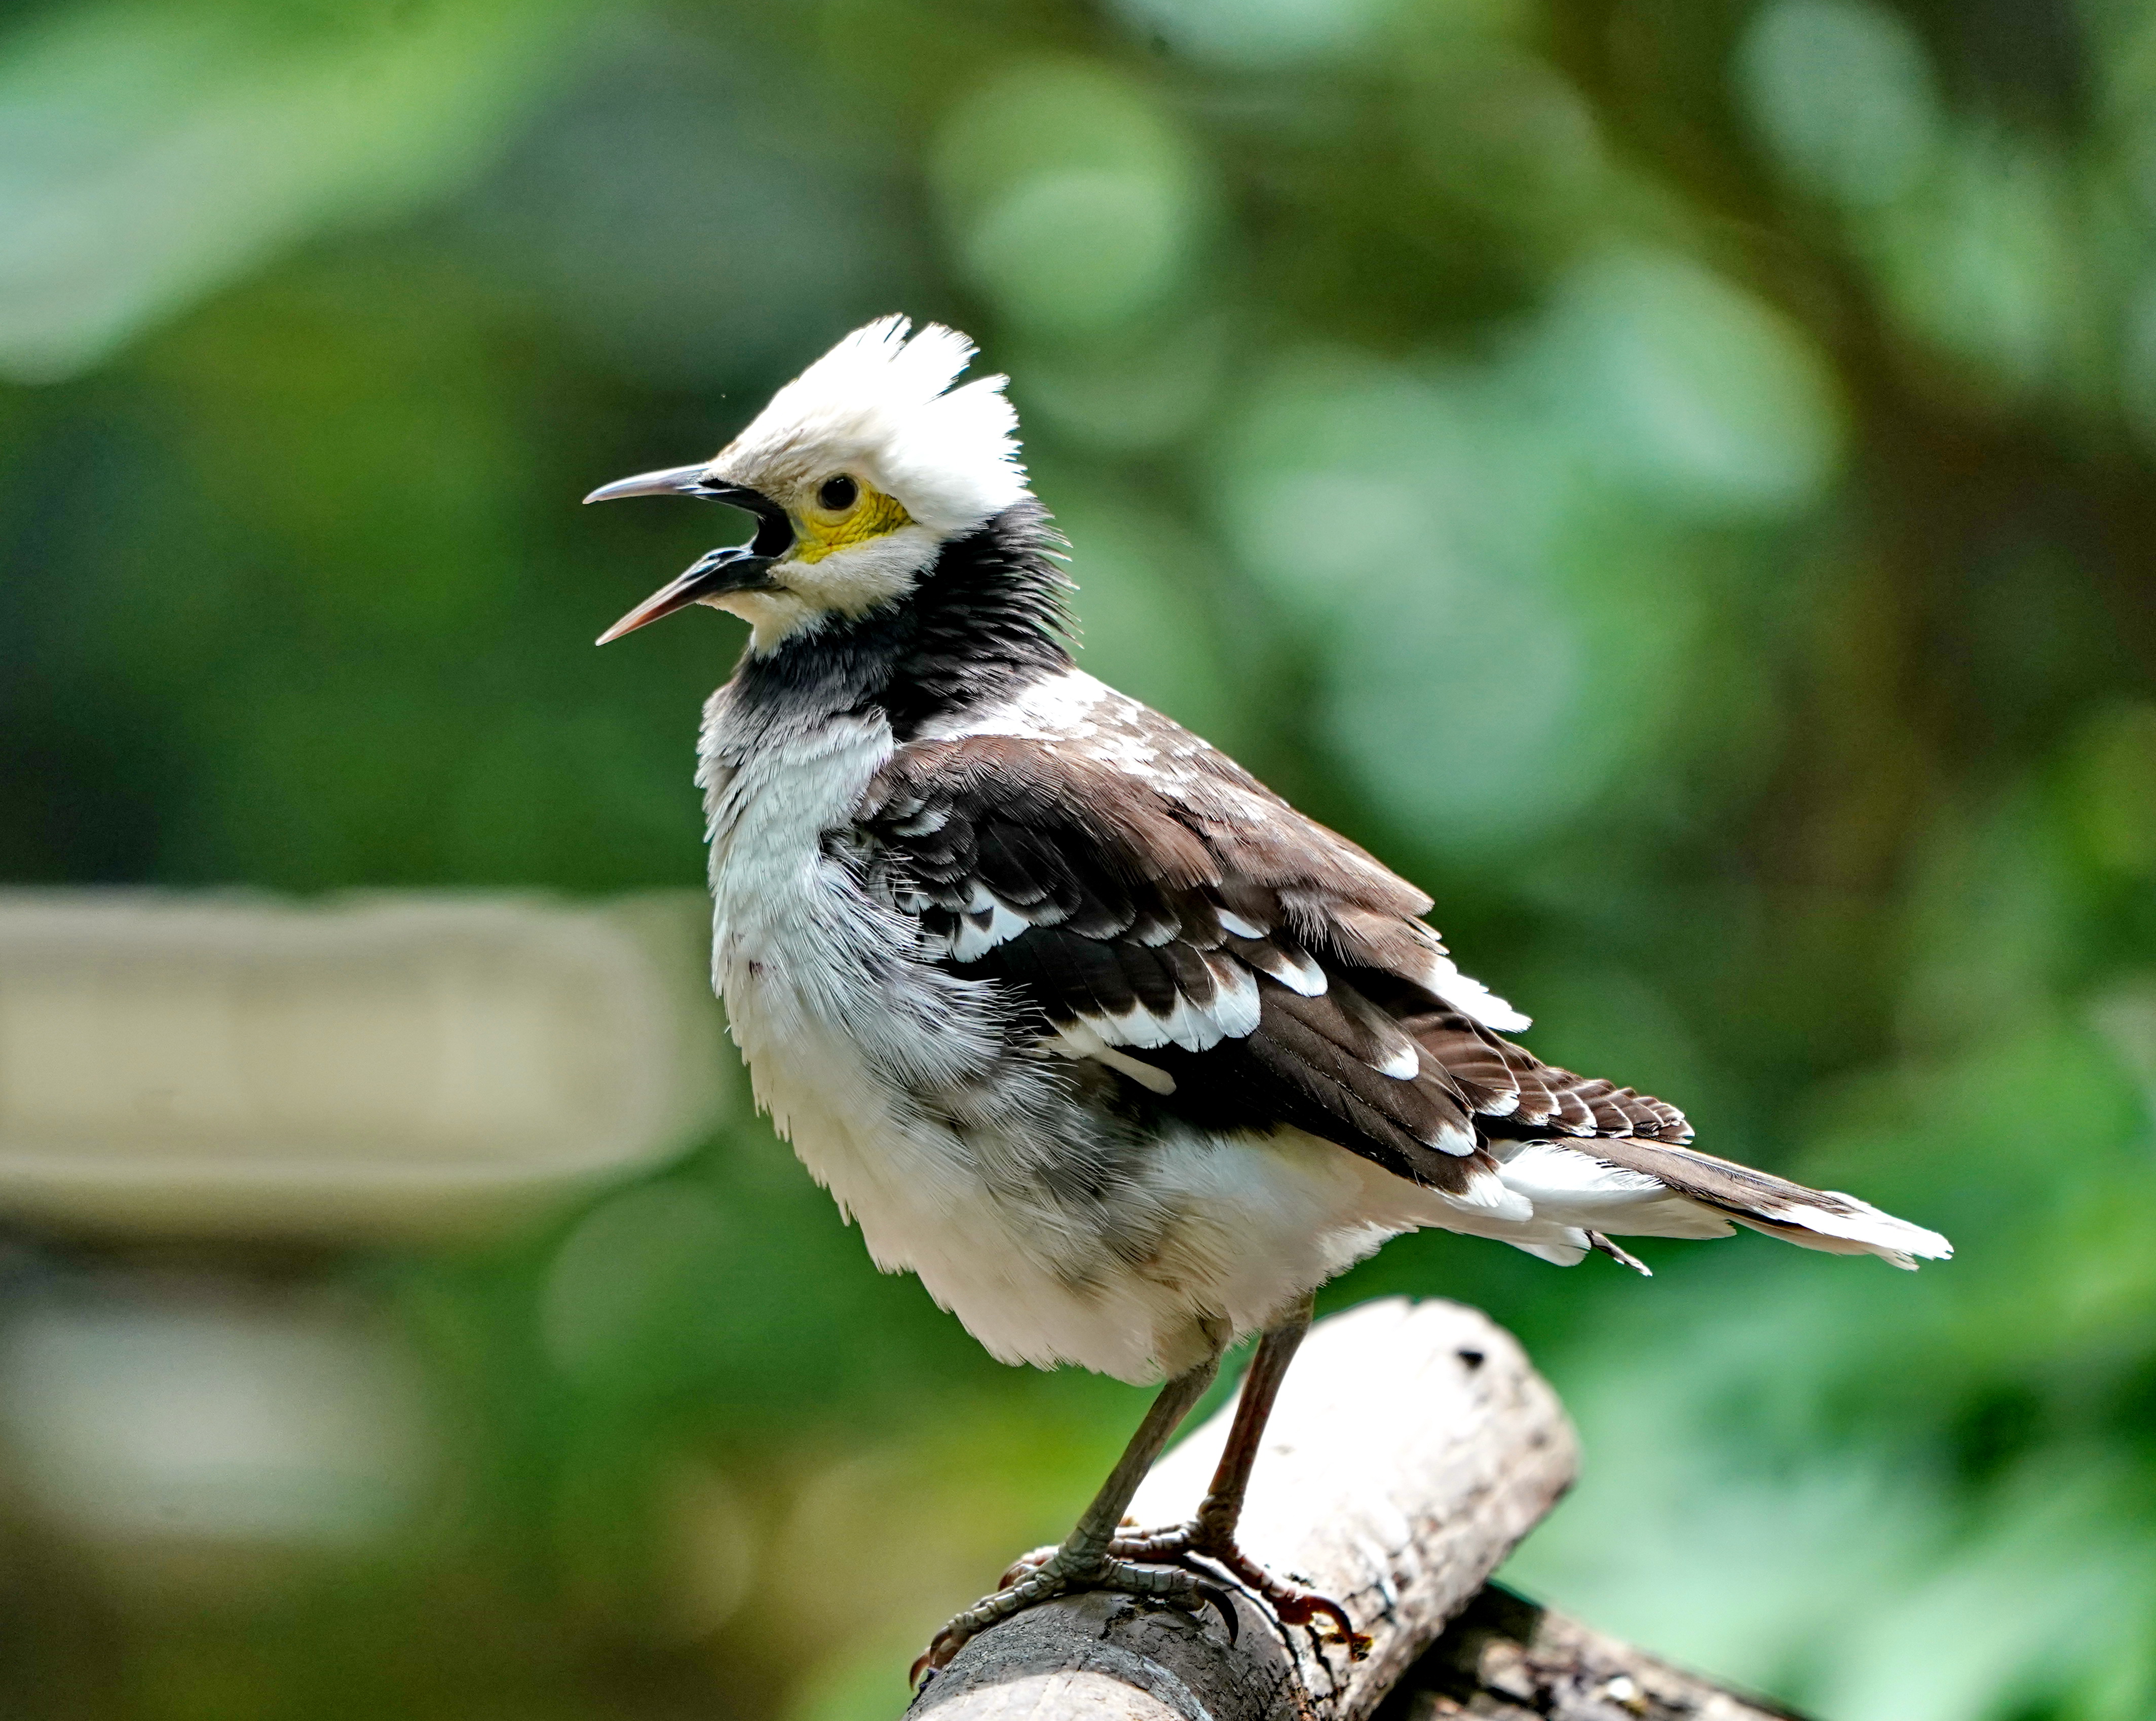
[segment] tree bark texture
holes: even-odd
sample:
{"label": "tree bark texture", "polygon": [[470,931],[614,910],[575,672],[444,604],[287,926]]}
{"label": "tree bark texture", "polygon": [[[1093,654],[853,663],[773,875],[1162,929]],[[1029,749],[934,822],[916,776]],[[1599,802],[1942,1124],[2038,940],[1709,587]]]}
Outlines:
{"label": "tree bark texture", "polygon": [[1399,1682],[1378,1712],[1378,1721],[1803,1721],[1792,1712],[1759,1697],[1743,1695],[1687,1672],[1491,1584],[1484,1589]]}

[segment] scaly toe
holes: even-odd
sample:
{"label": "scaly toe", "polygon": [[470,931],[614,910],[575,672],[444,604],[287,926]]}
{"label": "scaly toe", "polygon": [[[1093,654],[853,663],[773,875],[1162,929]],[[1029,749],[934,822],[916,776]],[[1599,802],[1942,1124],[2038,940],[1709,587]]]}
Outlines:
{"label": "scaly toe", "polygon": [[1050,1544],[1030,1550],[1018,1557],[1004,1573],[998,1581],[998,1590],[1013,1587],[1029,1575],[1044,1568],[1059,1551],[1057,1544]]}
{"label": "scaly toe", "polygon": [[1244,1553],[1231,1538],[1196,1520],[1147,1533],[1121,1534],[1111,1545],[1110,1555],[1119,1559],[1166,1562],[1182,1570],[1203,1570],[1194,1562],[1202,1560],[1224,1571],[1266,1605],[1282,1626],[1318,1625],[1348,1647],[1352,1659],[1360,1661],[1370,1652],[1373,1639],[1356,1629],[1344,1607],[1334,1599],[1282,1580]]}
{"label": "scaly toe", "polygon": [[1137,1530],[1127,1523],[1111,1544],[1108,1551],[1111,1557],[1133,1560],[1177,1558],[1197,1549],[1198,1533],[1194,1526],[1188,1523],[1149,1531]]}
{"label": "scaly toe", "polygon": [[1035,1549],[1013,1564],[1001,1588],[954,1617],[939,1631],[911,1669],[909,1682],[917,1686],[923,1677],[944,1668],[973,1636],[1038,1603],[1071,1591],[1100,1590],[1124,1594],[1195,1615],[1209,1605],[1219,1612],[1232,1642],[1238,1635],[1240,1623],[1229,1596],[1217,1585],[1179,1564],[1141,1564],[1110,1554],[1086,1559],[1067,1556],[1061,1549]]}

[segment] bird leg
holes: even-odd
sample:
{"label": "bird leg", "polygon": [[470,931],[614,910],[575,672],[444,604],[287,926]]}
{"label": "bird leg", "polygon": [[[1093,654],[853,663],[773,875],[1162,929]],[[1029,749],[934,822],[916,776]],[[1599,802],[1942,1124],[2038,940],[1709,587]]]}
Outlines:
{"label": "bird leg", "polygon": [[1209,1489],[1194,1518],[1179,1526],[1153,1533],[1117,1536],[1107,1550],[1114,1559],[1144,1562],[1165,1561],[1188,1570],[1194,1556],[1220,1567],[1263,1600],[1283,1625],[1308,1624],[1322,1618],[1358,1660],[1370,1649],[1369,1636],[1358,1631],[1340,1602],[1279,1578],[1241,1551],[1235,1539],[1251,1472],[1266,1425],[1289,1364],[1312,1321],[1312,1302],[1307,1297],[1284,1318],[1265,1331],[1243,1381],[1232,1427]]}
{"label": "bird leg", "polygon": [[1220,1364],[1218,1351],[1197,1366],[1169,1379],[1161,1390],[1115,1468],[1069,1536],[1059,1546],[1026,1557],[1005,1575],[1004,1586],[947,1622],[913,1666],[911,1679],[943,1667],[971,1636],[1053,1595],[1079,1590],[1106,1590],[1128,1594],[1194,1612],[1209,1603],[1220,1613],[1232,1636],[1237,1626],[1228,1597],[1204,1575],[1175,1564],[1137,1564],[1113,1552],[1118,1527],[1142,1480],[1173,1431],[1211,1385]]}

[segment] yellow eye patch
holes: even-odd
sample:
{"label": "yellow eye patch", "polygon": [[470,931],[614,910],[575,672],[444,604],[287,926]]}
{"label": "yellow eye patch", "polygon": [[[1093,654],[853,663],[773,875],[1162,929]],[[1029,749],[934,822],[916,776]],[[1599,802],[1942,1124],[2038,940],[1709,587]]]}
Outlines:
{"label": "yellow eye patch", "polygon": [[843,548],[884,535],[913,523],[911,515],[897,500],[862,483],[854,504],[842,511],[828,511],[813,505],[793,515],[798,540],[789,559],[812,564]]}

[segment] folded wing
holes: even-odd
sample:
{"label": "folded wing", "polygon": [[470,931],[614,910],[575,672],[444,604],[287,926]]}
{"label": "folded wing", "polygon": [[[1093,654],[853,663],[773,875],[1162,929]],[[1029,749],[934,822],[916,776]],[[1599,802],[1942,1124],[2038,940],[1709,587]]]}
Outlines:
{"label": "folded wing", "polygon": [[1150,713],[1158,743],[1108,757],[1075,742],[999,733],[916,742],[901,747],[870,788],[860,815],[870,888],[918,922],[927,954],[962,976],[1002,983],[1033,1015],[1022,1030],[1050,1052],[1113,1072],[1129,1099],[1213,1129],[1304,1129],[1441,1194],[1471,1228],[1566,1262],[1597,1246],[1630,1261],[1603,1234],[1722,1236],[1733,1220],[1820,1249],[1875,1251],[1898,1262],[1946,1251],[1943,1241],[1845,1196],[1825,1195],[1687,1149],[1691,1133],[1681,1112],[1657,1098],[1547,1065],[1502,1035],[1527,1020],[1458,970],[1423,916],[1430,901],[1351,842],[1299,814],[1219,753]]}

